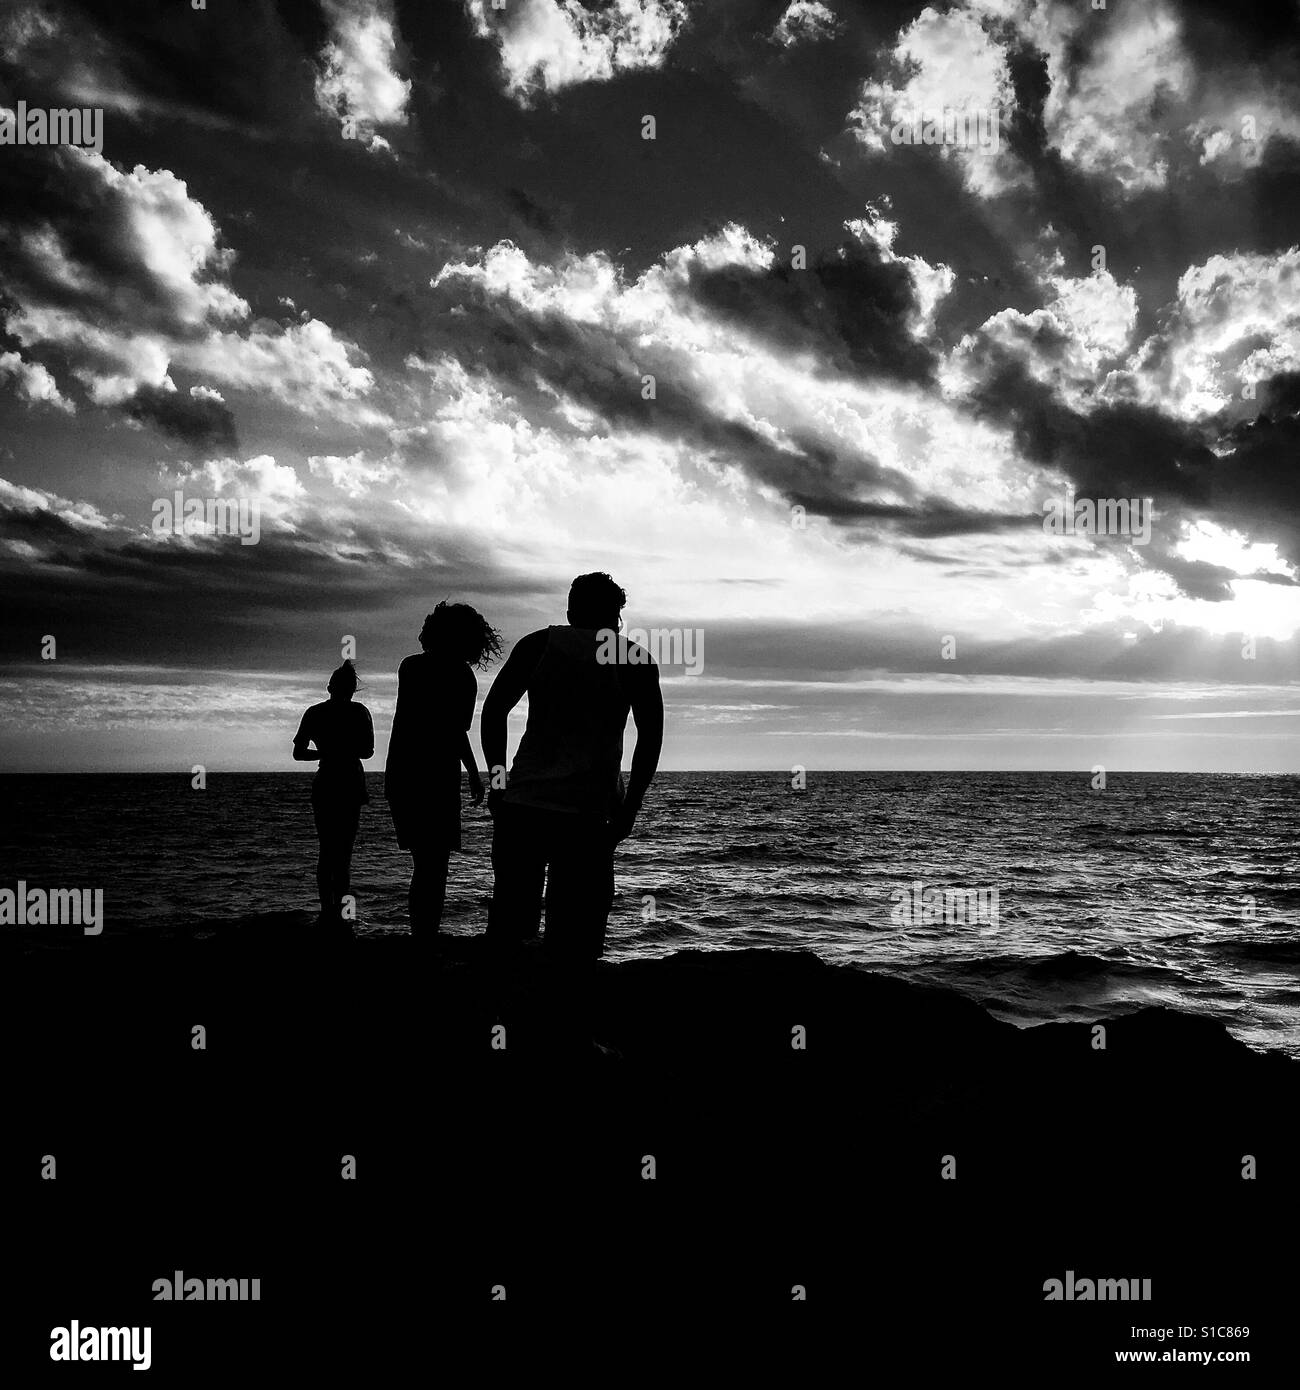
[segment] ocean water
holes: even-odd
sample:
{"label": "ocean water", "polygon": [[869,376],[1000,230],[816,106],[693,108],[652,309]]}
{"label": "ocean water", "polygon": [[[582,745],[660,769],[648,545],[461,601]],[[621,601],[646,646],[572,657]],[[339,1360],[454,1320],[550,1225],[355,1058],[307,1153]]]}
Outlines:
{"label": "ocean water", "polygon": [[[664,954],[686,947],[800,946],[834,961],[956,990],[1015,1023],[1086,1020],[1154,1004],[1216,1018],[1249,1045],[1300,1055],[1300,826],[1294,777],[1112,773],[1105,791],[1093,791],[1086,773],[809,773],[807,789],[793,792],[787,773],[661,773],[634,836],[620,848],[607,954],[613,960]],[[5,776],[0,781],[0,886],[103,888],[107,933],[166,923],[215,923],[293,909],[315,911],[315,839],[309,800],[311,773],[210,775],[206,791],[191,790],[188,776],[125,775]],[[404,932],[409,857],[395,846],[377,773],[367,775],[372,801],[363,811],[352,876],[362,935]],[[489,817],[465,802],[463,854],[453,857],[444,931],[481,932],[491,889]],[[914,886],[985,892],[983,919],[912,911]]]}

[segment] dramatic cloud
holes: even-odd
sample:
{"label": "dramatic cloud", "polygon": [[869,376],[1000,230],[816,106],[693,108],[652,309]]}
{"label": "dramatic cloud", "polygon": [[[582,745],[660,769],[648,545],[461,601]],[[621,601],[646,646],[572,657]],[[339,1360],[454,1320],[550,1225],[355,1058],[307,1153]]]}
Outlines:
{"label": "dramatic cloud", "polygon": [[283,326],[251,318],[250,305],[227,283],[234,255],[220,246],[215,220],[173,173],[137,167],[127,173],[93,152],[69,148],[52,151],[39,174],[33,160],[12,162],[0,181],[25,195],[21,210],[0,225],[0,290],[4,291],[3,326],[28,356],[40,355],[47,374],[57,360],[99,406],[129,403],[130,412],[180,434],[206,419],[208,437],[230,438],[224,414],[204,407],[163,407],[174,386],[168,373],[175,367],[245,390],[268,392],[303,410],[320,411],[367,393],[374,382],[369,372],[352,360],[357,349],[337,339],[327,325],[313,319]]}
{"label": "dramatic cloud", "polygon": [[771,35],[772,41],[784,48],[789,48],[801,43],[816,42],[833,38],[844,30],[844,25],[827,6],[816,0],[791,0],[789,6],[781,16]]}
{"label": "dramatic cloud", "polygon": [[86,502],[69,500],[45,489],[16,485],[0,477],[0,506],[8,519],[24,517],[37,519],[38,525],[48,518],[72,531],[106,531],[112,523],[99,509]]}
{"label": "dramatic cloud", "polygon": [[[1042,275],[1045,304],[1028,313],[1006,308],[986,321],[977,332],[963,337],[945,366],[945,383],[958,390],[964,378],[981,376],[993,363],[1015,358],[1036,384],[1049,386],[1059,400],[1076,409],[1087,409],[1108,392],[1115,369],[1121,366],[1135,329],[1138,306],[1134,287],[1119,284],[1108,271],[1085,277],[1069,277],[1052,268]],[[1123,398],[1123,391],[1117,386],[1113,394]]]}
{"label": "dramatic cloud", "polygon": [[312,456],[308,461],[312,475],[327,479],[332,486],[341,491],[350,499],[357,499],[370,495],[374,489],[398,482],[402,476],[402,469],[394,463],[382,462],[369,462],[360,451],[348,457],[328,456]]}
{"label": "dramatic cloud", "polygon": [[498,47],[507,92],[525,106],[542,93],[553,93],[578,84],[608,81],[618,73],[660,67],[687,17],[687,6],[679,0],[615,0],[595,11],[574,0],[515,0],[499,9],[488,0],[465,0],[479,36],[493,39]]}
{"label": "dramatic cloud", "polygon": [[[1073,0],[970,0],[912,7],[753,0],[706,3],[479,0],[432,8],[392,0],[249,6],[237,25],[136,0],[90,9],[21,1],[0,15],[0,85],[7,100],[105,107],[104,151],[7,146],[0,162],[0,475],[0,583],[6,592],[5,661],[23,720],[0,754],[40,748],[43,710],[84,755],[96,721],[258,710],[274,721],[273,673],[329,671],[343,634],[358,634],[370,670],[393,670],[434,601],[458,596],[481,605],[509,636],[557,619],[575,572],[611,569],[632,594],[629,622],[705,629],[707,677],[668,671],[675,765],[932,759],[939,741],[969,765],[1092,765],[1112,731],[1142,763],[1235,765],[1239,739],[1281,749],[1285,683],[1293,680],[1300,627],[1300,25],[1292,14],[1198,0],[1093,8]],[[183,495],[258,507],[260,537],[153,529],[155,503]],[[1150,535],[1051,532],[1045,505],[1150,498]],[[975,115],[975,143],[896,144],[895,117]],[[35,662],[45,633],[60,635],[60,682]],[[1178,708],[1180,682],[1207,698],[1204,727]],[[247,766],[282,760],[285,739],[269,734]],[[658,140],[640,139],[642,114],[659,114]]]}
{"label": "dramatic cloud", "polygon": [[371,149],[388,149],[388,142],[374,130],[378,126],[404,126],[407,122],[407,105],[412,85],[394,70],[397,43],[394,20],[385,0],[323,0],[332,35],[321,56],[322,68],[316,83],[316,96],[322,110],[338,118],[344,136],[362,140]]}
{"label": "dramatic cloud", "polygon": [[1292,247],[1278,255],[1241,254],[1217,255],[1185,271],[1178,281],[1176,302],[1171,306],[1166,328],[1146,341],[1132,364],[1146,399],[1191,420],[1233,408],[1254,414],[1253,400],[1261,383],[1300,367],[1300,248]]}
{"label": "dramatic cloud", "polygon": [[165,387],[142,386],[126,405],[127,414],[138,421],[151,424],[170,437],[192,447],[232,449],[238,446],[233,416],[218,394],[196,387],[184,394],[169,385]]}
{"label": "dramatic cloud", "polygon": [[73,405],[61,395],[52,376],[42,364],[25,362],[16,352],[2,352],[0,356],[0,380],[12,381],[20,398],[29,404],[47,404],[57,409],[71,413],[74,409]]}
{"label": "dramatic cloud", "polygon": [[[986,198],[1024,190],[1030,181],[1028,144],[1036,140],[1073,174],[1100,182],[1123,198],[1165,188],[1174,169],[1181,175],[1194,166],[1226,178],[1258,166],[1262,152],[1273,137],[1300,139],[1293,58],[1276,57],[1271,73],[1217,52],[1209,69],[1197,71],[1184,10],[1164,1],[1099,10],[1061,0],[967,0],[943,12],[929,7],[900,31],[883,55],[885,75],[866,79],[848,121],[867,151],[900,157],[890,125],[913,115],[1000,110],[1004,137],[996,151],[940,142],[938,154],[957,162],[968,188]],[[1027,105],[1032,86],[1019,90],[1016,71],[1040,71],[1041,88]]]}
{"label": "dramatic cloud", "polygon": [[[975,16],[958,8],[942,14],[928,7],[899,36],[889,58],[889,76],[864,81],[857,106],[849,113],[849,121],[864,148],[879,156],[907,157],[916,151],[894,139],[900,124],[940,122],[951,115],[996,121],[999,133],[1003,116],[1012,106],[1014,93],[1006,48],[987,33]],[[1020,177],[1011,156],[990,143],[983,149],[972,138],[967,144],[936,144],[939,155],[957,160],[968,188],[985,195],[1002,192]]]}

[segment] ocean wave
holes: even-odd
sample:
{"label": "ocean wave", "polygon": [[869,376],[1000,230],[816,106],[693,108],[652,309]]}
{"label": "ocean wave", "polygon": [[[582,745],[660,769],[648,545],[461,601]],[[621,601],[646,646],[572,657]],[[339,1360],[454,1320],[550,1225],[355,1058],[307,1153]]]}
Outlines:
{"label": "ocean wave", "polygon": [[1291,964],[1300,963],[1300,939],[1290,938],[1273,940],[1262,939],[1229,940],[1215,939],[1210,944],[1221,953],[1249,960],[1268,963]]}
{"label": "ocean wave", "polygon": [[1141,963],[1125,959],[1115,959],[1072,950],[1054,954],[1037,956],[998,955],[976,960],[948,963],[948,967],[973,978],[993,978],[1018,974],[1029,980],[1077,980],[1107,976],[1134,979],[1144,978],[1164,980],[1176,972],[1170,967]]}

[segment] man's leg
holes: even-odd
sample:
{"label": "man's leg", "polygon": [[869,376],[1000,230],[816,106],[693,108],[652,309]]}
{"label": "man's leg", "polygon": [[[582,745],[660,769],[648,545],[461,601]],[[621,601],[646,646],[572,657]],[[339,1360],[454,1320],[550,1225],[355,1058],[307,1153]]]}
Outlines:
{"label": "man's leg", "polygon": [[602,818],[551,812],[547,838],[550,862],[546,886],[546,949],[557,959],[593,962],[603,954],[607,920],[614,899],[614,847],[607,824]]}
{"label": "man's leg", "polygon": [[546,849],[537,818],[545,814],[529,808],[502,803],[495,810],[491,856],[494,872],[493,898],[488,913],[487,937],[498,944],[513,944],[536,937],[539,929],[546,868]]}
{"label": "man's leg", "polygon": [[555,971],[556,1039],[576,1056],[593,1056],[597,1051],[594,1034],[596,963],[603,951],[607,919],[613,900],[613,845],[604,819],[554,813],[548,837],[550,857],[546,891],[545,952]]}
{"label": "man's leg", "polygon": [[409,902],[412,936],[418,938],[431,937],[439,931],[444,906],[449,864],[450,849],[444,846],[412,849],[413,868],[409,891]]}

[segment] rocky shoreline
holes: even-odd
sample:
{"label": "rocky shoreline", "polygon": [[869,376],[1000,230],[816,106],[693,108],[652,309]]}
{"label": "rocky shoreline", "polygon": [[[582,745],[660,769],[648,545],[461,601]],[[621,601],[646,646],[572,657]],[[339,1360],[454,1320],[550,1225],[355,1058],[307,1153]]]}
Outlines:
{"label": "rocky shoreline", "polygon": [[[327,941],[295,915],[194,935],[103,937],[65,951],[10,954],[0,988],[6,1056],[24,1059],[12,1083],[5,1180],[29,1192],[38,1221],[17,1247],[52,1286],[98,1277],[136,1299],[175,1268],[262,1279],[261,1311],[318,1302],[323,1281],[351,1313],[421,1295],[449,1308],[480,1306],[499,1285],[513,1300],[554,1310],[713,1306],[747,1309],[809,1297],[845,1312],[867,1305],[910,1327],[944,1287],[961,1293],[944,1315],[970,1326],[1019,1306],[1023,1337],[1052,1336],[1042,1288],[1055,1277],[1150,1280],[1160,1316],[1184,1322],[1259,1306],[1278,1291],[1266,1253],[1293,1224],[1300,1063],[1253,1052],[1212,1022],[1149,1008],[1094,1025],[1011,1026],[959,996],[824,962],[808,951],[682,951],[665,958],[599,965],[587,995],[533,947],[501,958],[480,938],[447,937],[427,950],[404,938]],[[109,1192],[117,1209],[139,1212],[136,1234],[70,1274],[54,1257],[58,1238]],[[41,1155],[58,1154],[57,1184],[36,1179]],[[415,1282],[374,1277],[417,1257]]]}

